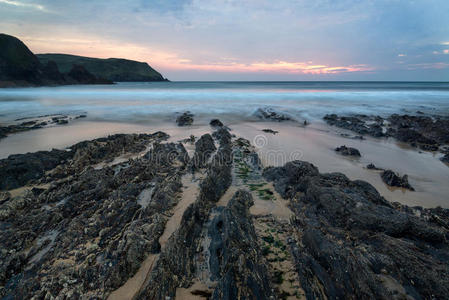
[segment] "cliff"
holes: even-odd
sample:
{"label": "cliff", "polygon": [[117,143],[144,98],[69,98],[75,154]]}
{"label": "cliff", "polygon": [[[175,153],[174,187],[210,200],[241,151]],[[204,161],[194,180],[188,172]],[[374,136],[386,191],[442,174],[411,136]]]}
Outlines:
{"label": "cliff", "polygon": [[139,62],[131,60],[116,58],[101,59],[64,54],[36,54],[42,65],[54,60],[61,72],[68,72],[73,65],[83,66],[87,71],[98,77],[101,77],[114,82],[126,82],[137,81],[141,82],[158,81],[167,81],[164,77],[145,62]]}

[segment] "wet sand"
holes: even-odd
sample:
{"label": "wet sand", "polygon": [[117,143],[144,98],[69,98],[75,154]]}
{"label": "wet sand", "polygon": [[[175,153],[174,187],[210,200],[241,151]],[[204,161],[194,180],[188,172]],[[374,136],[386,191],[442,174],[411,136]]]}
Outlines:
{"label": "wet sand", "polygon": [[[412,206],[434,207],[438,206],[449,207],[449,167],[438,159],[438,155],[428,152],[420,152],[390,139],[377,139],[368,137],[364,140],[355,140],[340,136],[346,131],[327,126],[321,122],[314,122],[305,128],[296,123],[256,122],[235,122],[229,123],[222,119],[232,129],[232,133],[250,140],[256,147],[264,166],[280,166],[289,161],[297,159],[308,161],[314,164],[323,172],[339,172],[343,173],[353,180],[362,179],[372,184],[388,201],[395,201]],[[157,131],[164,131],[171,136],[170,141],[178,141],[188,137],[192,134],[198,137],[207,132],[212,131],[206,120],[195,120],[194,126],[184,127],[178,127],[172,122],[159,121],[154,123],[136,124],[113,122],[96,122],[88,120],[76,120],[67,125],[58,126],[14,134],[0,141],[0,159],[12,154],[31,152],[56,148],[64,148],[81,141],[119,133],[151,133]],[[415,192],[389,187],[382,182],[378,171],[365,169],[368,163],[374,163],[377,167],[390,169],[402,175],[408,173],[410,183],[416,190]],[[352,146],[360,150],[362,157],[357,159],[344,157],[334,152],[334,148],[342,145]],[[280,132],[274,135],[260,130],[269,128]]]}
{"label": "wet sand", "polygon": [[114,291],[108,296],[107,300],[115,300],[132,299],[140,289],[143,284],[147,278],[149,272],[153,267],[155,263],[159,257],[159,254],[150,254],[141,265],[139,269],[135,275],[131,278],[122,286],[118,289]]}

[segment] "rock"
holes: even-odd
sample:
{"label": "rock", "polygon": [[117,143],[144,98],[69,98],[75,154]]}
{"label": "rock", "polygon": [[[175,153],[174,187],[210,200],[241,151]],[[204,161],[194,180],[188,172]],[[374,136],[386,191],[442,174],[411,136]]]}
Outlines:
{"label": "rock", "polygon": [[188,126],[192,125],[194,120],[193,117],[194,116],[192,113],[188,112],[184,112],[184,113],[176,118],[176,122],[178,126]]}
{"label": "rock", "polygon": [[366,167],[367,169],[376,170],[384,170],[382,169],[377,167],[372,163],[368,164]]}
{"label": "rock", "polygon": [[[79,143],[71,147],[72,151],[30,153],[2,160],[0,171],[4,172],[4,167],[22,161],[23,165],[1,175],[18,180],[26,174],[20,172],[39,167],[38,171],[48,169],[58,157],[68,155],[67,162],[62,162],[57,166],[70,176],[61,179],[52,177],[52,171],[43,176],[52,183],[46,187],[33,187],[30,192],[17,193],[12,199],[8,193],[0,192],[0,297],[13,299],[46,298],[82,297],[106,298],[109,293],[122,285],[135,274],[148,255],[160,252],[159,238],[162,234],[171,208],[179,202],[182,184],[181,175],[185,173],[186,163],[183,159],[186,153],[184,148],[178,144],[169,143],[163,144],[157,143],[167,136],[161,132],[149,135],[117,135]],[[122,155],[124,151],[144,151],[150,142],[155,143],[150,155],[138,157],[119,164],[98,169],[93,168],[98,162]],[[149,195],[149,199],[142,199],[142,194]]]}
{"label": "rock", "polygon": [[280,112],[275,111],[273,108],[267,107],[269,108],[260,108],[253,114],[260,119],[270,121],[275,121],[279,122],[284,121],[289,121],[293,120],[292,118]]}
{"label": "rock", "polygon": [[68,124],[68,120],[66,119],[60,119],[56,122],[60,125],[65,124]]}
{"label": "rock", "polygon": [[230,144],[231,142],[232,137],[228,130],[229,129],[227,129],[223,127],[214,132],[213,132],[212,136],[219,141],[220,145],[226,144]]}
{"label": "rock", "polygon": [[250,193],[246,191],[238,190],[225,208],[218,212],[211,222],[208,231],[211,240],[209,252],[210,254],[210,264],[212,279],[218,282],[213,292],[211,299],[238,299],[240,295],[244,295],[249,299],[266,299],[275,298],[274,288],[271,283],[265,264],[261,263],[263,260],[262,252],[258,244],[254,226],[251,221],[251,217],[248,208],[254,204]]}
{"label": "rock", "polygon": [[408,189],[414,192],[414,188],[409,184],[407,175],[403,175],[403,177],[399,177],[397,174],[390,170],[385,170],[381,175],[382,180],[388,185],[391,186],[396,187],[400,187]]}
{"label": "rock", "polygon": [[361,155],[359,151],[359,150],[356,149],[351,147],[347,147],[344,145],[339,147],[338,147],[334,150],[337,152],[341,154],[341,155],[348,156],[355,156],[360,157]]}
{"label": "rock", "polygon": [[[201,239],[203,232],[203,228],[208,220],[212,208],[219,199],[221,198],[232,183],[232,175],[231,171],[232,153],[231,144],[228,142],[226,133],[221,132],[220,147],[208,167],[206,178],[201,182],[199,195],[195,202],[187,208],[182,218],[179,228],[169,240],[165,248],[160,254],[159,259],[152,271],[148,279],[135,298],[138,299],[159,299],[174,298],[176,290],[179,286],[188,287],[195,275],[195,268],[198,263],[197,256],[202,248]],[[215,132],[223,130],[228,131],[225,129],[221,129]]]}
{"label": "rock", "polygon": [[211,135],[209,134],[204,134],[195,144],[195,152],[194,157],[192,161],[193,167],[194,169],[198,168],[202,168],[205,167],[208,161],[212,155],[216,150],[215,144],[213,139]]}
{"label": "rock", "polygon": [[[416,216],[412,208],[387,202],[369,183],[359,180],[351,181],[341,173],[320,174],[314,166],[306,162],[294,161],[282,167],[264,169],[264,175],[267,180],[273,181],[275,188],[288,202],[295,216],[291,222],[296,231],[298,241],[291,241],[289,245],[302,288],[307,299],[344,299],[348,298],[387,299],[392,297],[405,298],[445,298],[449,291],[449,279],[446,275],[449,269],[447,258],[449,254],[448,231],[443,225],[449,220],[447,209],[421,209],[420,217]],[[441,223],[433,220],[429,215],[438,215],[434,220],[441,219]],[[446,213],[445,218],[440,210]]]}
{"label": "rock", "polygon": [[216,127],[222,127],[225,125],[218,119],[212,119],[209,124],[211,125],[209,126]]}
{"label": "rock", "polygon": [[[342,128],[356,132],[362,135],[370,135],[376,137],[380,137],[384,136],[383,129],[382,130],[383,119],[379,117],[370,117],[357,115],[357,116],[340,117],[334,114],[329,114],[331,115],[326,115],[323,119],[330,125]],[[369,120],[372,123],[368,123]]]}
{"label": "rock", "polygon": [[444,162],[449,164],[449,153],[447,153],[442,157],[439,159]]}
{"label": "rock", "polygon": [[274,135],[278,133],[279,132],[271,129],[262,129],[263,132],[270,133]]}
{"label": "rock", "polygon": [[0,189],[5,190],[15,189],[22,186],[31,181],[40,179],[44,175],[46,171],[50,170],[61,164],[72,157],[73,153],[61,150],[54,149],[51,151],[41,151],[34,153],[11,155],[6,159],[0,160]]}
{"label": "rock", "polygon": [[194,135],[190,135],[189,137],[182,140],[181,141],[181,142],[186,143],[192,144],[192,146],[195,142],[196,141],[196,137]]}
{"label": "rock", "polygon": [[0,205],[9,200],[11,195],[9,194],[11,193],[7,192],[0,191]]}

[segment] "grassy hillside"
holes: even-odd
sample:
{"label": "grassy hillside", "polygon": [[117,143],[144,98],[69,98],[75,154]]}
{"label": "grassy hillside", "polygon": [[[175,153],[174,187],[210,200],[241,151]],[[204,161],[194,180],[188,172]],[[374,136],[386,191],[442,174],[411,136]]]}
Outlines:
{"label": "grassy hillside", "polygon": [[98,77],[104,78],[108,80],[115,81],[161,81],[165,80],[160,73],[153,69],[146,63],[123,59],[112,58],[106,59],[92,58],[72,55],[60,54],[36,54],[41,63],[45,65],[50,61],[54,61],[62,73],[66,73],[69,72],[73,65],[79,65],[84,67],[88,71]]}

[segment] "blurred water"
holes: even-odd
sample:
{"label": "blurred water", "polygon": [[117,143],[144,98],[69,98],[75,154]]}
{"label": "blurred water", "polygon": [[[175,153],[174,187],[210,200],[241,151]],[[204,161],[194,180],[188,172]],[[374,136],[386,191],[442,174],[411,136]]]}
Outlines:
{"label": "blurred water", "polygon": [[90,119],[97,120],[134,122],[139,123],[149,122],[156,118],[170,117],[176,112],[189,110],[201,117],[208,118],[213,116],[230,115],[244,120],[249,118],[257,108],[269,106],[288,113],[299,119],[320,119],[327,113],[347,114],[352,113],[377,114],[384,115],[392,113],[413,113],[417,111],[444,113],[449,112],[449,83],[427,82],[418,83],[414,82],[162,82],[160,83],[120,83],[113,85],[71,86],[31,88],[0,89],[0,122],[6,123],[19,118],[58,113],[67,114],[87,113]]}

